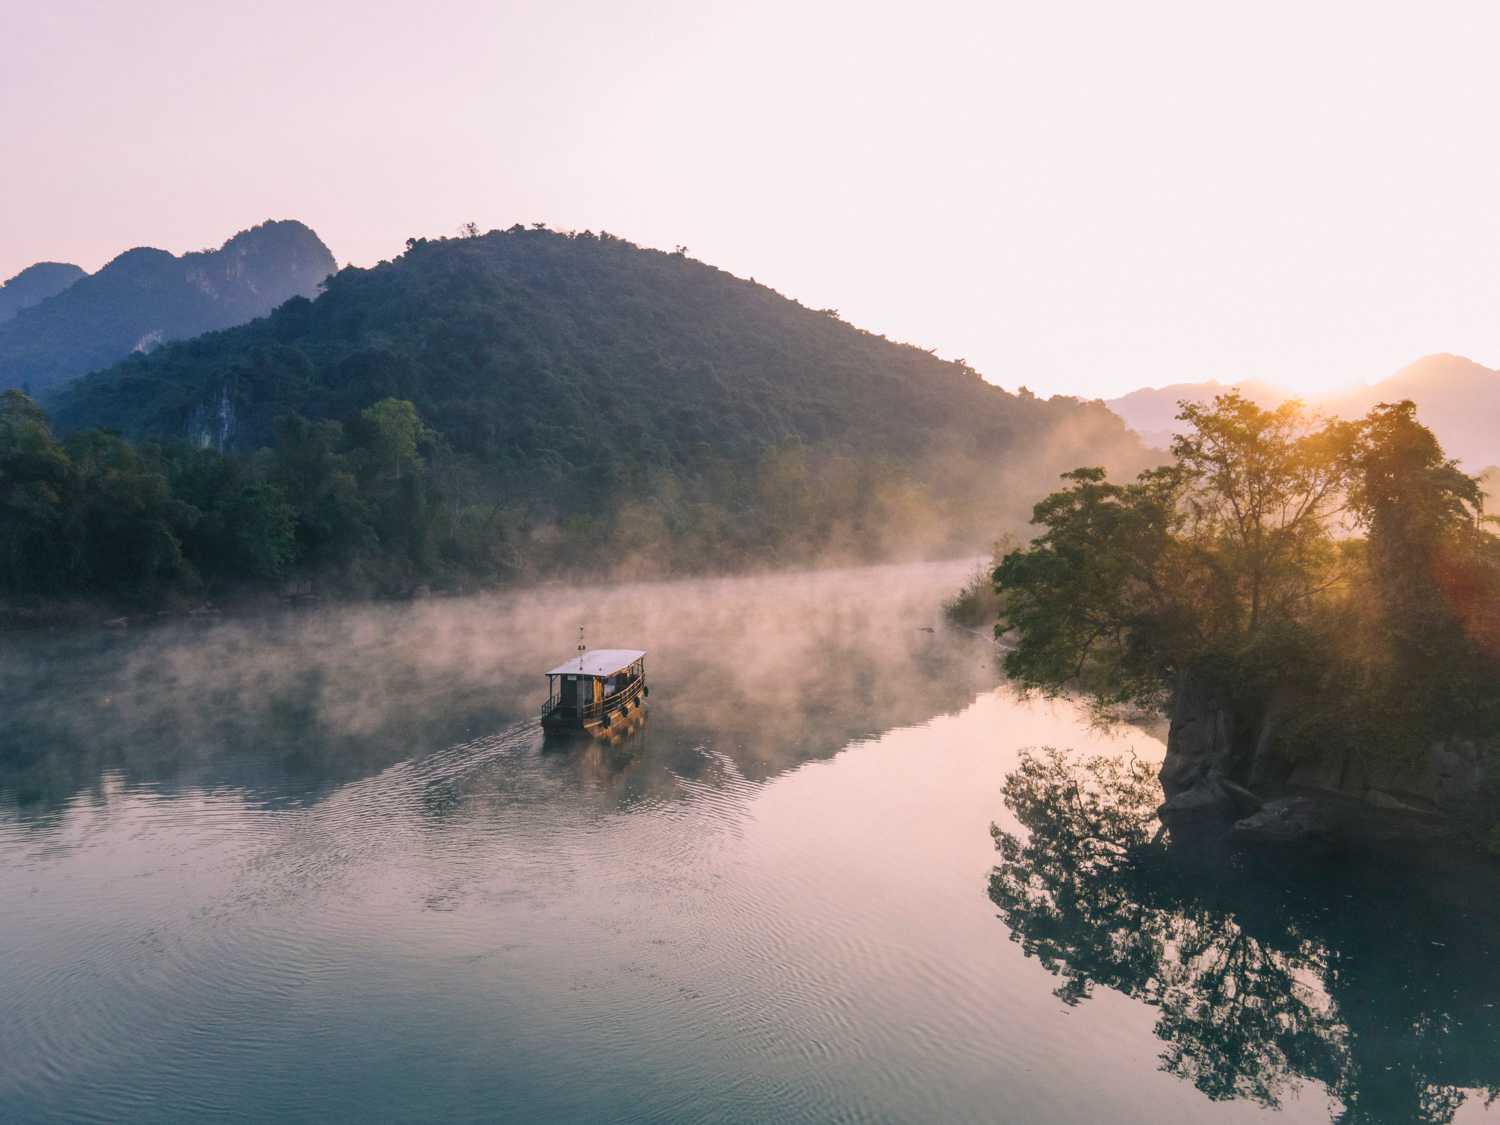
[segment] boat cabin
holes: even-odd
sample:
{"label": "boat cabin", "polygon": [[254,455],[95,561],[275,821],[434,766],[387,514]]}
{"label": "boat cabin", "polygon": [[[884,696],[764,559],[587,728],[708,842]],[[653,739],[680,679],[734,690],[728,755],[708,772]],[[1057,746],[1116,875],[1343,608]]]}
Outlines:
{"label": "boat cabin", "polygon": [[643,716],[648,689],[645,683],[643,650],[595,649],[584,651],[548,672],[549,696],[541,711],[542,726],[549,731],[581,731],[601,737],[611,737],[632,729]]}

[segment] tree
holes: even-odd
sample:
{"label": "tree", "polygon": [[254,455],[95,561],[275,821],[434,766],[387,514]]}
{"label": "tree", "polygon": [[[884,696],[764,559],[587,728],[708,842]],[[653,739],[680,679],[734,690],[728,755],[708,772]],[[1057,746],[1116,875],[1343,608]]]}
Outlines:
{"label": "tree", "polygon": [[1023,688],[1053,691],[1081,687],[1101,706],[1157,703],[1167,675],[1188,657],[1198,639],[1199,625],[1186,618],[1185,589],[1174,567],[1184,552],[1174,534],[1180,526],[1184,475],[1174,467],[1147,471],[1133,484],[1121,486],[1107,482],[1103,468],[1084,468],[1063,474],[1071,486],[1037,503],[1032,520],[1044,529],[1029,547],[1006,554],[993,573],[1004,606],[996,634],[1014,633],[1020,641],[1005,657],[1006,672]]}
{"label": "tree", "polygon": [[1380,404],[1367,416],[1356,476],[1351,483],[1351,506],[1360,524],[1368,531],[1368,560],[1395,628],[1412,639],[1442,631],[1453,615],[1431,577],[1444,551],[1458,549],[1474,540],[1484,499],[1479,480],[1460,471],[1455,462],[1446,458],[1432,433],[1415,420],[1415,404],[1408,400],[1397,404]]}
{"label": "tree", "polygon": [[1372,737],[1399,735],[1409,740],[1438,736],[1455,728],[1476,728],[1500,723],[1500,704],[1493,687],[1500,650],[1500,543],[1482,525],[1482,485],[1446,457],[1432,433],[1419,423],[1412,401],[1378,405],[1365,419],[1350,489],[1350,507],[1358,526],[1366,532],[1363,643],[1360,667],[1344,670],[1346,680],[1358,676],[1371,683],[1383,732]]}
{"label": "tree", "polygon": [[[1318,422],[1293,403],[1267,411],[1232,393],[1207,406],[1186,403],[1179,417],[1188,427],[1174,442],[1177,465],[1144,473],[1129,485],[1113,485],[1098,468],[1065,474],[1070,486],[1037,503],[1032,520],[1043,529],[1030,546],[1007,555],[993,573],[1003,606],[997,630],[1015,638],[1005,668],[1024,687],[1046,691],[1083,690],[1100,707],[1165,704],[1184,672],[1204,678],[1217,694],[1262,711],[1279,698],[1322,695],[1295,720],[1304,728],[1337,712],[1352,731],[1362,726],[1343,711],[1388,717],[1397,700],[1413,714],[1457,713],[1455,704],[1439,704],[1442,683],[1466,696],[1468,713],[1500,712],[1493,685],[1500,640],[1500,544],[1479,526],[1479,485],[1448,461],[1409,403],[1379,407],[1361,422]],[[1435,671],[1456,659],[1470,672],[1444,680]],[[1432,691],[1407,691],[1401,675]]]}
{"label": "tree", "polygon": [[433,434],[423,423],[414,405],[409,401],[387,398],[368,407],[360,413],[359,443],[366,454],[367,471],[373,476],[397,480],[419,469],[423,463],[419,451],[421,445],[431,440]]}
{"label": "tree", "polygon": [[1188,520],[1184,532],[1202,566],[1215,577],[1219,611],[1229,616],[1224,626],[1254,634],[1267,615],[1284,619],[1297,616],[1317,579],[1331,538],[1330,517],[1336,513],[1349,477],[1358,426],[1336,421],[1315,426],[1295,400],[1272,410],[1263,409],[1237,393],[1217,396],[1211,406],[1185,402],[1178,417],[1189,428],[1173,439],[1172,450],[1189,484],[1184,496]]}
{"label": "tree", "polygon": [[351,457],[346,451],[347,439],[343,425],[333,421],[312,422],[295,414],[279,420],[272,476],[285,496],[293,499],[296,507],[297,556],[315,573],[332,573],[347,567],[357,556],[375,546],[375,532],[371,525],[369,507],[361,493]]}
{"label": "tree", "polygon": [[72,477],[72,464],[64,448],[54,439],[44,413],[26,394],[10,389],[0,394],[0,591],[28,595],[64,588],[67,583],[66,556],[59,550]]}
{"label": "tree", "polygon": [[247,577],[266,579],[278,579],[284,576],[297,554],[296,513],[276,485],[265,481],[255,481],[244,486],[233,499],[227,510],[225,521],[232,533],[237,550],[236,572]]}
{"label": "tree", "polygon": [[77,474],[71,494],[68,514],[71,561],[85,587],[119,596],[148,598],[174,583],[190,580],[194,571],[182,551],[182,537],[202,515],[197,509],[174,496],[156,450],[138,450],[120,436],[102,431],[88,431],[70,438],[67,449]]}

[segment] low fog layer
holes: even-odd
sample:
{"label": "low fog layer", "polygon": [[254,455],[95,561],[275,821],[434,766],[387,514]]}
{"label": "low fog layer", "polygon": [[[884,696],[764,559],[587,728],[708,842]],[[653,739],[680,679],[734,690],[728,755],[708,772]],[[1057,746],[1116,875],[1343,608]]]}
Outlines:
{"label": "low fog layer", "polygon": [[370,773],[404,758],[509,730],[530,731],[546,693],[545,671],[572,655],[581,623],[590,647],[645,647],[652,713],[639,742],[588,759],[627,780],[635,793],[673,783],[666,771],[689,771],[680,755],[700,748],[728,756],[746,777],[763,777],[804,759],[829,755],[853,739],[962,707],[996,679],[992,648],[982,637],[944,625],[940,607],[972,569],[969,563],[944,563],[611,586],[544,587],[500,595],[288,613],[257,619],[181,623],[117,633],[13,636],[0,654],[0,802],[42,812],[119,770],[130,783],[232,785],[315,798],[322,787]]}

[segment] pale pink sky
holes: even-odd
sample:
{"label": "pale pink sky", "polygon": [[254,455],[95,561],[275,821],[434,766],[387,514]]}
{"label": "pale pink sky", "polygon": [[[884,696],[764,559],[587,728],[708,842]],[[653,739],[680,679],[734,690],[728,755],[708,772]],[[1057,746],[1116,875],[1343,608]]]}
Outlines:
{"label": "pale pink sky", "polygon": [[1260,377],[1305,389],[1379,377],[1423,353],[1446,349],[1500,365],[1500,159],[1494,142],[1500,99],[1500,4],[1165,4],[766,2],[542,3],[265,0],[255,3],[40,0],[0,3],[0,279],[39,259],[72,260],[91,270],[130,245],[200,249],[266,217],[298,217],[315,228],[343,263],[367,264],[398,253],[406,236],[447,234],[469,218],[487,228],[540,219],[557,228],[606,229],[651,246],[687,245],[691,254],[877,331],[967,358],[996,383],[1094,396],[1188,379]]}

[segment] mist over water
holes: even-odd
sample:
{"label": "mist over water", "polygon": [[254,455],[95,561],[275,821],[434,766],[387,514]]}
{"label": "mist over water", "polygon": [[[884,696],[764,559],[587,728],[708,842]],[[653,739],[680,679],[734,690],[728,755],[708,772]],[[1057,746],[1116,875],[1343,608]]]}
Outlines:
{"label": "mist over water", "polygon": [[[573,654],[581,624],[589,647],[645,647],[653,700],[653,731],[660,723],[731,756],[747,776],[759,779],[800,760],[832,754],[850,739],[963,706],[996,676],[987,647],[943,628],[939,604],[966,575],[965,564],[926,564],[675,582],[539,588],[494,596],[330,609],[249,620],[188,622],[126,632],[21,636],[0,651],[6,797],[23,805],[62,801],[115,767],[132,780],[176,783],[208,764],[217,772],[246,766],[258,778],[332,782],[492,732],[535,714],[546,695],[545,671]],[[642,754],[644,772],[650,774],[658,762]]]}
{"label": "mist over water", "polygon": [[[1027,746],[1159,758],[1161,744],[1140,730],[1100,733],[1071,705],[1020,701],[1001,684],[988,639],[944,625],[939,606],[971,569],[961,563],[516,593],[98,634],[11,636],[0,654],[0,986],[0,1103],[5,1121],[387,1120],[710,1121],[1244,1121],[1270,1112],[1249,1099],[1212,1101],[1162,1067],[1158,1008],[1102,987],[1079,1008],[1058,1001],[1054,971],[1028,955],[1036,935],[1009,932],[988,895],[992,821],[1015,830],[1000,787]],[[651,712],[643,733],[619,745],[545,746],[535,720],[548,669],[571,654],[580,622],[592,647],[646,647]],[[1282,1086],[1281,1121],[1329,1121],[1327,1092],[1292,1075]]]}

